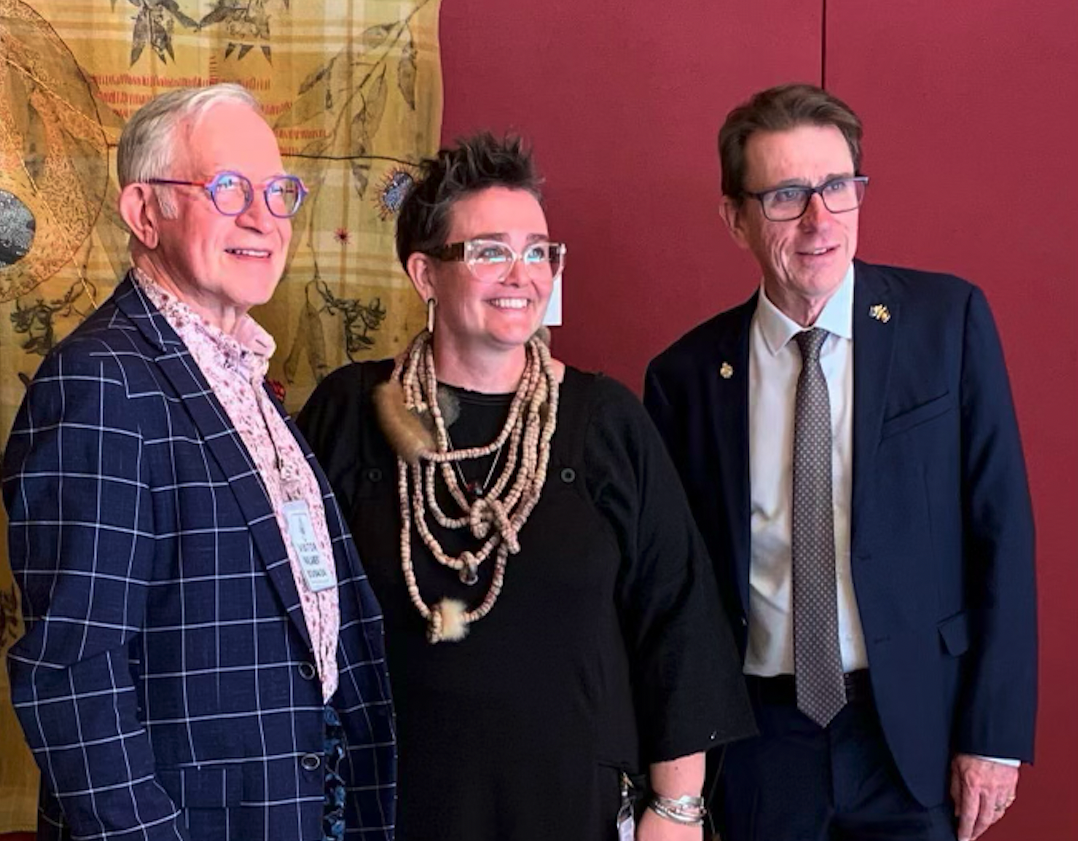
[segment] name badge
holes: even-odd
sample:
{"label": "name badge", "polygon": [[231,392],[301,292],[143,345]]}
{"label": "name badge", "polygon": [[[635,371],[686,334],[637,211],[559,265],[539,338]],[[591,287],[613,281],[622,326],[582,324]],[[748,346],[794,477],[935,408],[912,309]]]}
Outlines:
{"label": "name badge", "polygon": [[305,584],[311,592],[318,592],[336,586],[335,570],[329,559],[325,558],[319,550],[315,538],[311,515],[306,500],[296,500],[284,504],[282,509],[291,543],[297,555]]}

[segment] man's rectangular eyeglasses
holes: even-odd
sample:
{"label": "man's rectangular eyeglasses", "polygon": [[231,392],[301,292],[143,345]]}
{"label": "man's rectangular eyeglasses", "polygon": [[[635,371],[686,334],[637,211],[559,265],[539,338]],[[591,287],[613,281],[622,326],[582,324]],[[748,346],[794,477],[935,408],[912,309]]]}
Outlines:
{"label": "man's rectangular eyeglasses", "polygon": [[[240,173],[226,171],[218,174],[208,181],[185,181],[162,179],[147,179],[146,183],[159,185],[190,186],[200,187],[208,193],[217,211],[226,216],[239,216],[249,208],[254,198],[254,189],[250,180]],[[297,213],[308,191],[300,178],[289,174],[269,179],[264,185],[263,196],[270,214],[279,218],[289,218]]]}
{"label": "man's rectangular eyeglasses", "polygon": [[473,276],[479,281],[492,283],[504,281],[510,274],[518,261],[523,265],[528,276],[534,280],[557,280],[564,268],[567,247],[564,243],[544,241],[531,242],[519,253],[507,243],[497,240],[474,239],[449,244],[425,253],[439,260],[449,262],[464,262]]}
{"label": "man's rectangular eyeglasses", "polygon": [[799,219],[806,211],[813,194],[819,194],[826,209],[832,213],[841,213],[855,210],[861,205],[869,179],[866,175],[832,179],[816,187],[790,185],[760,192],[743,191],[743,195],[757,199],[760,203],[765,217],[771,221],[790,221]]}

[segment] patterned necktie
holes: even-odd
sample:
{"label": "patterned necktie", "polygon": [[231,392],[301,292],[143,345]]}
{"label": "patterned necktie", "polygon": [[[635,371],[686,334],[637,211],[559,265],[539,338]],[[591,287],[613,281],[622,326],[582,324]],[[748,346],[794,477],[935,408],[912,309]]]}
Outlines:
{"label": "patterned necktie", "polygon": [[792,536],[794,642],[797,706],[803,713],[825,728],[846,703],[846,697],[838,634],[832,482],[832,430],[828,388],[819,360],[820,348],[829,333],[821,328],[813,328],[794,336],[802,356],[802,369],[797,382],[793,453]]}

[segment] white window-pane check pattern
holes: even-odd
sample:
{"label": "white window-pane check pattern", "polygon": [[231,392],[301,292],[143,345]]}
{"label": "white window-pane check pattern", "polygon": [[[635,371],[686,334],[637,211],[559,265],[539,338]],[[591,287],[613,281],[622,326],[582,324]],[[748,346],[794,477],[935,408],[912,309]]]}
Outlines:
{"label": "white window-pane check pattern", "polygon": [[[11,522],[10,559],[22,592],[28,634],[11,650],[12,698],[51,795],[43,801],[45,823],[76,837],[122,839],[219,839],[288,841],[320,839],[325,769],[306,767],[323,749],[323,703],[288,557],[273,511],[248,454],[182,343],[129,280],[41,366],[4,452],[3,491]],[[378,610],[322,472],[314,467],[322,492],[340,585],[339,689],[333,701],[344,723],[347,752],[341,771],[348,787],[348,838],[389,839],[392,831],[395,774],[392,721]]]}

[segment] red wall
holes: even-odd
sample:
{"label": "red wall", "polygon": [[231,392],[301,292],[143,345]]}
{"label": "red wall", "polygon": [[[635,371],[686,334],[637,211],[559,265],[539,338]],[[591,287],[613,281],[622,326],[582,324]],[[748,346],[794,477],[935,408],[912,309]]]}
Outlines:
{"label": "red wall", "polygon": [[908,0],[890,4],[848,0],[762,0],[737,5],[729,0],[684,0],[659,4],[585,0],[508,3],[503,0],[443,0],[441,19],[446,139],[477,128],[514,129],[531,138],[545,176],[552,234],[569,242],[564,325],[553,337],[558,356],[580,367],[603,370],[638,388],[646,361],[690,326],[750,295],[759,274],[721,229],[715,135],[727,110],[758,88],[789,80],[823,81],[857,110],[866,123],[865,169],[873,179],[861,224],[861,256],[871,260],[953,271],[981,284],[992,302],[1005,344],[1029,465],[1038,526],[1041,646],[1041,702],[1036,766],[1023,771],[1018,802],[988,841],[1078,838],[1078,660],[1078,574],[1073,527],[1078,510],[1078,444],[1074,411],[1078,373],[1078,231],[1078,169],[1073,162],[1078,134],[1078,4],[1070,0]]}

